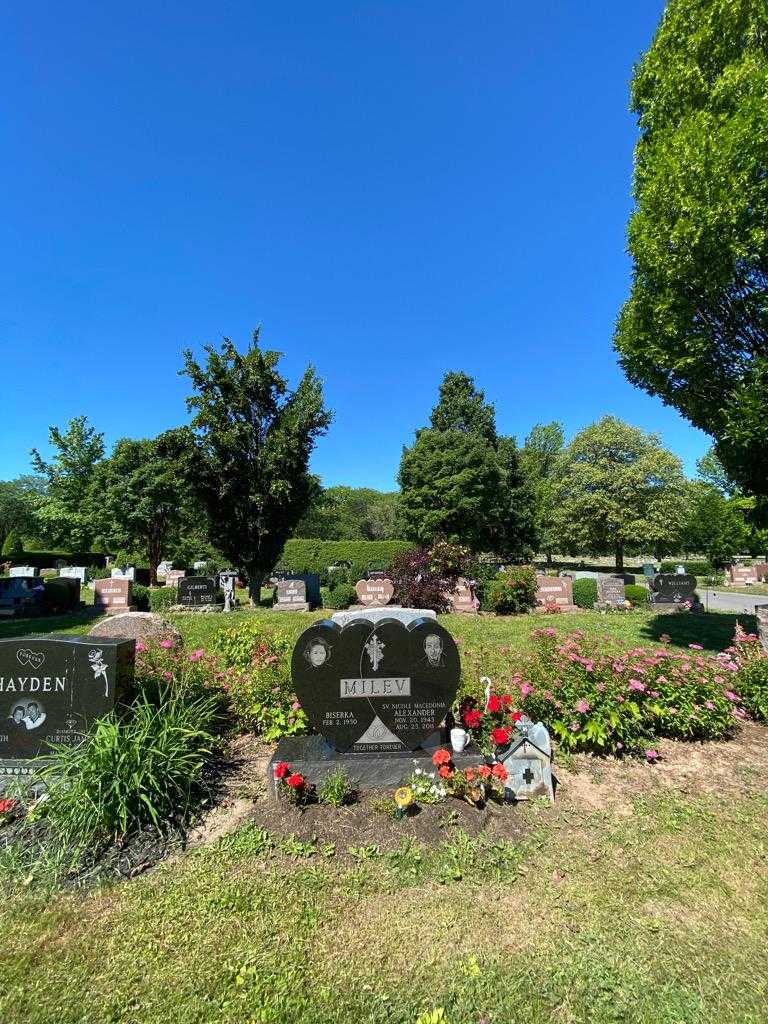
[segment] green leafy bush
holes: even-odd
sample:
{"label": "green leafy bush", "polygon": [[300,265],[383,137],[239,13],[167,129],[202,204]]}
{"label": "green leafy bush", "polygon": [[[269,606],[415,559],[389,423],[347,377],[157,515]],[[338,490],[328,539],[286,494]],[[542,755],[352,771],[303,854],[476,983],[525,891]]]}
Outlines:
{"label": "green leafy bush", "polygon": [[149,603],[150,609],[154,612],[162,612],[177,602],[177,592],[175,587],[160,587],[149,590]]}
{"label": "green leafy bush", "polygon": [[535,607],[537,587],[535,567],[529,565],[509,567],[498,574],[489,585],[485,598],[486,607],[500,615],[527,613]]}
{"label": "green leafy bush", "polygon": [[579,608],[591,610],[598,599],[597,582],[594,578],[578,578],[573,581],[573,598],[574,602]]}
{"label": "green leafy bush", "polygon": [[132,585],[132,602],[138,611],[148,611],[150,607],[150,592],[149,587],[139,583],[134,582]]}
{"label": "green leafy bush", "polygon": [[633,606],[640,608],[646,607],[649,602],[649,593],[647,588],[637,584],[627,584],[625,587],[625,598],[631,602]]}
{"label": "green leafy bush", "polygon": [[293,646],[293,639],[285,634],[267,632],[261,624],[246,621],[220,634],[215,638],[214,649],[223,668],[232,670],[221,681],[231,713],[240,729],[257,732],[270,742],[283,736],[307,732],[307,720],[293,690],[290,671],[290,656]]}
{"label": "green leafy bush", "polygon": [[317,788],[317,798],[319,802],[333,807],[339,808],[352,801],[354,795],[349,775],[344,766],[339,766],[322,779]]}
{"label": "green leafy bush", "polygon": [[159,705],[140,698],[126,714],[113,713],[98,721],[92,733],[78,747],[54,747],[53,763],[42,772],[48,788],[48,800],[42,805],[42,813],[62,842],[81,850],[109,840],[117,840],[150,824],[160,827],[169,819],[186,820],[204,792],[203,772],[217,745],[212,729],[216,715],[216,697],[209,697],[190,702],[178,697]]}
{"label": "green leafy bush", "polygon": [[746,710],[757,720],[768,722],[768,655],[763,649],[758,636],[747,632],[737,623],[733,646],[728,649],[739,669],[733,680],[733,687],[741,699]]}
{"label": "green leafy bush", "polygon": [[327,591],[328,597],[328,603],[326,606],[332,609],[339,610],[347,609],[350,605],[357,602],[357,594],[355,588],[347,583],[339,582]]}
{"label": "green leafy bush", "polygon": [[675,573],[678,564],[682,564],[685,569],[686,573],[696,576],[707,576],[717,572],[708,560],[690,560],[686,561],[676,560],[662,560],[660,571],[663,573]]}
{"label": "green leafy bush", "polygon": [[11,529],[6,536],[0,553],[4,556],[16,556],[24,553],[23,539],[18,531]]}
{"label": "green leafy bush", "polygon": [[311,539],[292,539],[287,542],[278,562],[279,566],[298,572],[306,571],[319,574],[321,584],[328,584],[328,567],[343,561],[348,561],[353,564],[347,572],[347,581],[353,583],[362,578],[365,571],[372,565],[379,565],[388,568],[398,554],[412,549],[416,546],[406,541],[326,541]]}

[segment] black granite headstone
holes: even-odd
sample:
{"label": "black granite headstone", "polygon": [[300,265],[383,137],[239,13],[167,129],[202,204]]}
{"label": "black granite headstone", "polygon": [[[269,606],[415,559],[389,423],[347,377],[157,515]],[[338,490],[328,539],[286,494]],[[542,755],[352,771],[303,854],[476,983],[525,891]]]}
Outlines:
{"label": "black granite headstone", "polygon": [[18,577],[0,578],[0,615],[7,616],[18,616],[42,614],[44,610],[45,594],[45,586],[43,580],[38,577]]}
{"label": "black granite headstone", "polygon": [[212,577],[190,576],[179,579],[178,584],[178,603],[181,605],[194,606],[209,605],[217,603],[218,593],[216,582]]}
{"label": "black granite headstone", "polygon": [[126,700],[133,682],[135,640],[82,637],[55,638],[49,636],[0,640],[0,777],[32,775],[34,770],[28,760],[49,753],[49,743],[71,745],[81,741],[95,720],[112,710],[116,700]]}
{"label": "black granite headstone", "polygon": [[459,652],[451,635],[433,619],[419,618],[406,625],[396,619],[382,619],[375,623],[366,618],[353,620],[343,627],[329,619],[311,625],[297,640],[292,659],[292,677],[297,696],[314,729],[339,751],[371,752],[416,749],[439,727],[456,695],[460,676]]}
{"label": "black granite headstone", "polygon": [[693,602],[695,598],[696,584],[696,577],[689,574],[666,573],[656,575],[649,580],[650,596],[650,604],[678,604],[689,601]]}

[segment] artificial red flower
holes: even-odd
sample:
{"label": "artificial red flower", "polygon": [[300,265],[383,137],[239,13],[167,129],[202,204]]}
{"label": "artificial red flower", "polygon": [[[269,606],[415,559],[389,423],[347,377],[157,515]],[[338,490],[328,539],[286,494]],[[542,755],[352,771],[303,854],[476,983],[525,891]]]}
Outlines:
{"label": "artificial red flower", "polygon": [[495,695],[490,695],[487,704],[487,710],[491,713],[498,713],[501,709],[501,701],[499,697]]}
{"label": "artificial red flower", "polygon": [[491,768],[487,765],[484,764],[479,766],[477,770],[479,774],[482,778],[486,778],[490,777],[491,773]]}
{"label": "artificial red flower", "polygon": [[277,779],[282,779],[289,773],[290,767],[287,762],[280,762],[275,765],[274,772],[274,777]]}
{"label": "artificial red flower", "polygon": [[503,764],[499,763],[495,763],[491,771],[492,771],[493,776],[503,782],[507,780],[509,774]]}
{"label": "artificial red flower", "polygon": [[445,764],[441,764],[437,771],[438,775],[443,778],[449,778],[452,774],[452,770],[449,765]]}
{"label": "artificial red flower", "polygon": [[450,753],[446,750],[441,748],[432,755],[432,763],[437,766],[440,765],[445,765],[449,763],[451,759]]}
{"label": "artificial red flower", "polygon": [[500,699],[502,704],[506,707],[510,706],[512,702],[512,697],[508,694],[503,694]]}
{"label": "artificial red flower", "polygon": [[463,713],[463,719],[466,726],[470,729],[478,728],[481,724],[482,720],[482,714],[479,710],[473,709],[469,709]]}
{"label": "artificial red flower", "polygon": [[473,782],[475,779],[476,772],[474,768],[468,767],[465,771],[465,777],[467,782]]}
{"label": "artificial red flower", "polygon": [[523,717],[521,712],[517,711],[513,712],[512,711],[511,717],[512,721],[516,722],[521,720],[522,716]]}
{"label": "artificial red flower", "polygon": [[290,787],[296,789],[303,787],[305,783],[304,777],[299,773],[294,773],[287,777],[286,783]]}
{"label": "artificial red flower", "polygon": [[0,799],[0,814],[5,814],[12,810],[16,806],[17,802],[15,799],[7,798],[3,799]]}
{"label": "artificial red flower", "polygon": [[490,736],[493,742],[498,746],[505,746],[509,741],[509,732],[503,728],[497,727],[491,731]]}

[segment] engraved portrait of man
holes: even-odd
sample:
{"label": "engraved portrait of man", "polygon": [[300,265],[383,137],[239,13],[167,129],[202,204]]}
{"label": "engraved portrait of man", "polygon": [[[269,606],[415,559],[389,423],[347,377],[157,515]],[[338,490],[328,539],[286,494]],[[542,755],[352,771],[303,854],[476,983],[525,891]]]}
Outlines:
{"label": "engraved portrait of man", "polygon": [[428,634],[424,641],[424,648],[427,665],[432,668],[444,667],[443,650],[443,643],[441,637],[436,634]]}

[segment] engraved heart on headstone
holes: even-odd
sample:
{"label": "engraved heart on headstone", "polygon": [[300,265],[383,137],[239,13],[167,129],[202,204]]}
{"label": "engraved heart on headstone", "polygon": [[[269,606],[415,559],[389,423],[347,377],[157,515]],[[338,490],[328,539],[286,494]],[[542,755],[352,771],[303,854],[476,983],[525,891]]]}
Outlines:
{"label": "engraved heart on headstone", "polygon": [[28,649],[20,649],[16,654],[17,659],[21,665],[31,667],[37,669],[42,665],[45,659],[44,653],[39,651],[32,651]]}
{"label": "engraved heart on headstone", "polygon": [[384,607],[390,603],[394,594],[394,586],[391,580],[385,579],[375,579],[361,580],[356,583],[355,590],[360,604],[372,607]]}
{"label": "engraved heart on headstone", "polygon": [[342,627],[328,619],[314,624],[299,637],[292,656],[293,686],[313,728],[338,750],[369,750],[416,749],[439,727],[457,692],[461,665],[456,645],[449,633],[433,619],[417,619],[407,626],[395,619],[383,619],[375,623],[367,619],[356,619]]}

